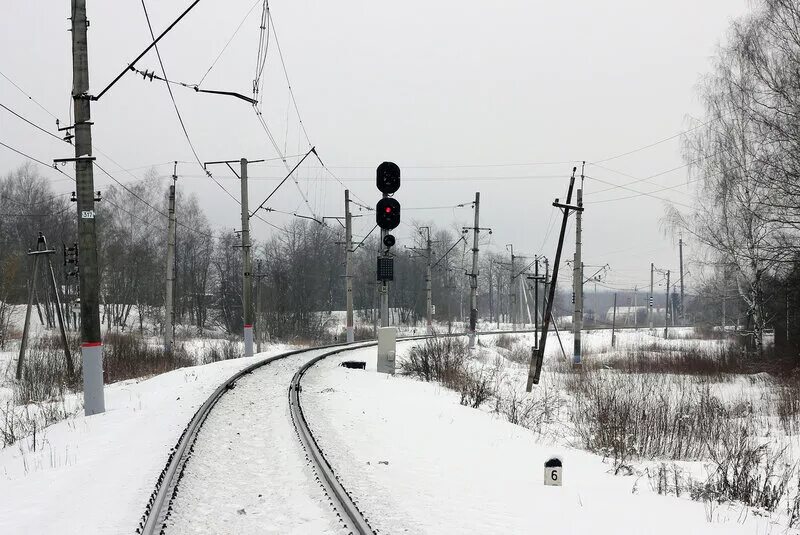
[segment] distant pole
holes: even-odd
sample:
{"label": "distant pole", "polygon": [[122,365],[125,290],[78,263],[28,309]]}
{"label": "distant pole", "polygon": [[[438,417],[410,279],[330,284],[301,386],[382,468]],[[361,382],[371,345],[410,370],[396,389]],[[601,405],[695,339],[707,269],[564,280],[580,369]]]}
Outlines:
{"label": "distant pole", "polygon": [[[574,259],[573,274],[574,307],[573,316],[574,349],[573,356],[573,364],[577,366],[581,366],[581,335],[583,310],[582,303],[583,277],[582,269],[581,244],[581,235],[582,211],[576,211],[576,242]],[[576,192],[577,198],[577,206],[582,208],[582,189],[578,188]]]}
{"label": "distant pole", "polygon": [[105,412],[103,369],[103,358],[99,304],[100,275],[98,265],[96,229],[92,147],[89,81],[86,4],[85,0],[71,0],[71,27],[73,70],[73,85],[72,92],[74,116],[74,135],[78,230],[78,239],[81,256],[79,272],[80,286],[82,371],[84,390],[84,411],[86,416]]}
{"label": "distant pole", "polygon": [[[27,343],[29,334],[30,320],[33,304],[33,298],[35,285],[38,269],[39,255],[33,255],[33,265],[30,277],[28,281],[28,299],[23,327],[23,331],[21,340],[16,372],[16,379],[20,380],[22,376],[25,355],[27,347]],[[41,242],[37,242],[37,251],[41,250],[40,245]]]}
{"label": "distant pole", "polygon": [[539,257],[535,257],[534,278],[534,339],[535,347],[538,347],[539,316]]}
{"label": "distant pole", "polygon": [[475,348],[475,339],[477,327],[477,318],[478,314],[477,305],[477,300],[479,249],[479,231],[480,233],[479,223],[480,191],[475,193],[474,212],[473,245],[472,251],[473,255],[472,272],[470,275],[470,313],[469,336],[469,348]]}
{"label": "distant pole", "polygon": [[649,329],[653,330],[653,318],[654,296],[654,265],[655,264],[651,263],[650,278],[650,291],[649,296],[648,309]]}
{"label": "distant pole", "polygon": [[[50,255],[55,253],[54,249],[46,255],[49,270],[51,283],[56,305],[56,313],[61,337],[64,348],[67,375],[71,378],[74,377],[74,367],[65,328],[59,291],[51,260]],[[47,247],[45,236],[40,232],[40,236],[44,243],[46,251]]]}
{"label": "distant pole", "polygon": [[256,342],[256,352],[261,354],[262,346],[262,339],[264,339],[264,326],[261,320],[262,313],[261,298],[261,281],[263,277],[262,269],[262,261],[260,258],[257,262],[257,270],[255,274],[255,309],[254,334]]}
{"label": "distant pole", "polygon": [[667,270],[666,275],[666,288],[665,317],[664,338],[667,339],[668,337],[668,316],[670,300],[669,292],[670,288],[670,272],[671,271]]}
{"label": "distant pole", "polygon": [[634,286],[633,305],[634,327],[634,328],[638,328],[638,310],[637,297],[638,287]]}
{"label": "distant pole", "polygon": [[432,293],[432,243],[430,235],[430,227],[426,227],[427,232],[426,249],[426,319],[427,333],[432,335],[433,331],[432,318],[433,314]]}
{"label": "distant pole", "polygon": [[611,348],[615,347],[615,338],[616,332],[615,334],[616,323],[617,301],[617,294],[615,291],[614,296],[614,305],[612,317],[612,333]]}
{"label": "distant pole", "polygon": [[176,173],[177,161],[174,164],[174,171],[172,176],[173,184],[169,186],[169,215],[166,267],[165,315],[164,332],[164,350],[169,353],[173,351],[174,335],[174,322],[175,318],[174,307],[175,254],[176,238],[176,185],[177,177]]}
{"label": "distant pole", "polygon": [[683,243],[682,239],[679,239],[679,249],[680,271],[680,312],[679,316],[681,324],[686,325],[685,314],[684,289],[684,274],[683,251]]}
{"label": "distant pole", "polygon": [[490,258],[488,278],[489,286],[488,290],[489,294],[489,321],[490,325],[494,318],[494,304],[493,287],[492,272],[493,262]]}
{"label": "distant pole", "polygon": [[345,223],[346,271],[345,277],[346,285],[346,339],[347,343],[354,343],[353,294],[352,255],[353,251],[352,238],[352,219],[350,209],[350,199],[349,190],[345,190]]}
{"label": "distant pole", "polygon": [[242,242],[243,272],[243,308],[245,357],[253,356],[253,327],[254,317],[252,303],[252,280],[251,257],[251,247],[249,225],[248,188],[248,161],[245,157],[240,160],[241,206],[241,212],[242,228],[241,232]]}
{"label": "distant pole", "polygon": [[509,244],[511,256],[510,283],[509,281],[509,305],[510,319],[512,326],[512,330],[516,330],[516,317],[517,311],[516,309],[517,305],[516,290],[514,282],[515,282],[515,256],[513,250],[513,244]]}

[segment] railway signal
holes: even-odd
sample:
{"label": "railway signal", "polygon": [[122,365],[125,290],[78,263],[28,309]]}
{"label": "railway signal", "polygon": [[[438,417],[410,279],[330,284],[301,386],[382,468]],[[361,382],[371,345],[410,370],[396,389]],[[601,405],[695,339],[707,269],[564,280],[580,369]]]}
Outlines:
{"label": "railway signal", "polygon": [[400,225],[400,204],[392,195],[399,190],[401,182],[401,172],[399,166],[392,162],[383,162],[376,168],[376,186],[383,196],[376,204],[376,223],[381,229],[381,239],[385,248],[377,258],[377,279],[380,283],[380,308],[381,328],[378,334],[378,371],[390,374],[394,374],[394,358],[396,347],[396,330],[389,327],[388,282],[393,280],[393,256],[388,252],[395,243],[395,237],[388,232]]}

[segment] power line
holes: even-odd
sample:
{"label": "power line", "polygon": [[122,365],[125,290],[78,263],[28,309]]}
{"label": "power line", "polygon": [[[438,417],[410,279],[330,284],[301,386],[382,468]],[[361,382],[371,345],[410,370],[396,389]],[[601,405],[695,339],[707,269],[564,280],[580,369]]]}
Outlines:
{"label": "power line", "polygon": [[38,125],[13,110],[4,104],[0,103],[0,107],[1,107],[23,121],[27,123],[35,128],[56,139],[59,141],[69,143],[69,142]]}
{"label": "power line", "polygon": [[[585,204],[605,202],[609,202],[615,200],[620,200],[638,197],[641,196],[647,196],[664,202],[668,202],[691,209],[692,206],[672,200],[656,196],[650,193],[640,191],[624,186],[617,186],[623,189],[630,191],[636,194],[628,197],[616,199],[610,199],[603,201],[584,201]],[[613,183],[591,176],[585,175],[585,178],[607,184],[614,185]],[[683,184],[678,185],[662,189],[665,190],[683,186]]]}
{"label": "power line", "polygon": [[218,61],[227,49],[242,27],[244,23],[250,15],[255,8],[262,0],[256,0],[241,21],[225,45],[211,64],[205,73],[196,86],[200,86],[211,71],[214,68]]}
{"label": "power line", "polygon": [[621,154],[598,160],[591,163],[597,164],[602,163],[627,156],[653,147],[667,142],[712,123],[720,119],[721,118],[716,118],[688,129],[668,137],[647,145],[631,150]]}
{"label": "power line", "polygon": [[0,71],[0,75],[14,86],[18,90],[24,95],[31,101],[48,114],[58,121],[58,118],[29,94],[26,92],[18,85],[6,75]]}

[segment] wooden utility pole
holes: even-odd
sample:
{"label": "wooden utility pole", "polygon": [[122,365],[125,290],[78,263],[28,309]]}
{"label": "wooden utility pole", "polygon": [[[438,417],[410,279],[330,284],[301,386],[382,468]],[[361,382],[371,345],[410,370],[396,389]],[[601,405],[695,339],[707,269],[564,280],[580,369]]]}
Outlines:
{"label": "wooden utility pole", "polygon": [[555,298],[555,293],[559,268],[568,219],[570,210],[579,211],[584,208],[570,205],[574,186],[576,168],[574,167],[571,176],[566,200],[566,204],[559,203],[557,198],[553,206],[563,209],[563,216],[558,245],[554,261],[552,281],[550,283],[549,292],[538,351],[534,354],[536,358],[531,361],[526,389],[530,393],[534,384],[538,384],[540,377],[546,345],[547,336],[552,317],[552,311]]}
{"label": "wooden utility pole", "polygon": [[81,262],[79,272],[80,288],[82,370],[84,389],[84,411],[87,416],[104,412],[103,358],[99,306],[99,277],[95,214],[95,194],[93,176],[92,136],[91,132],[92,124],[90,108],[87,30],[88,26],[85,0],[72,0],[71,19],[72,52],[73,64],[73,87],[72,92],[74,116],[74,135],[78,232],[78,240],[81,253]]}
{"label": "wooden utility pole", "polygon": [[346,339],[347,343],[354,343],[353,291],[352,256],[353,253],[352,234],[352,219],[350,209],[350,199],[349,190],[345,190],[345,237],[346,259],[345,279],[346,287]]}
{"label": "wooden utility pole", "polygon": [[480,192],[475,192],[474,211],[473,244],[472,272],[470,274],[470,306],[469,341],[469,348],[475,348],[475,339],[477,328],[477,319],[478,315],[477,304],[478,272],[479,234],[480,230],[479,223]]}
{"label": "wooden utility pole", "polygon": [[169,214],[166,268],[165,316],[164,331],[164,347],[166,352],[172,352],[174,340],[174,322],[175,318],[174,305],[175,258],[176,234],[176,200],[177,162],[175,162],[173,176],[172,174],[173,183],[169,188]]}
{"label": "wooden utility pole", "polygon": [[48,280],[50,284],[56,306],[55,314],[57,318],[64,351],[67,374],[71,379],[74,375],[74,367],[66,333],[58,288],[50,256],[56,253],[54,249],[48,249],[45,236],[39,231],[36,251],[28,251],[28,256],[33,256],[33,267],[31,277],[29,281],[29,296],[16,372],[17,381],[21,379],[29,335],[30,319],[32,307],[32,297],[36,291],[39,257],[44,255],[49,273]]}

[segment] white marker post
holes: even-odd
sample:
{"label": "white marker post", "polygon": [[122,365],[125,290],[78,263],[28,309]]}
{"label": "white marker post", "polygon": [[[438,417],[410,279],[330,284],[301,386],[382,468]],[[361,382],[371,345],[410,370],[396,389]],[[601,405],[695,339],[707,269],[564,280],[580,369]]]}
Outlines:
{"label": "white marker post", "polygon": [[544,469],[544,484],[547,486],[562,486],[562,470],[563,466],[560,457],[553,457],[545,462]]}

